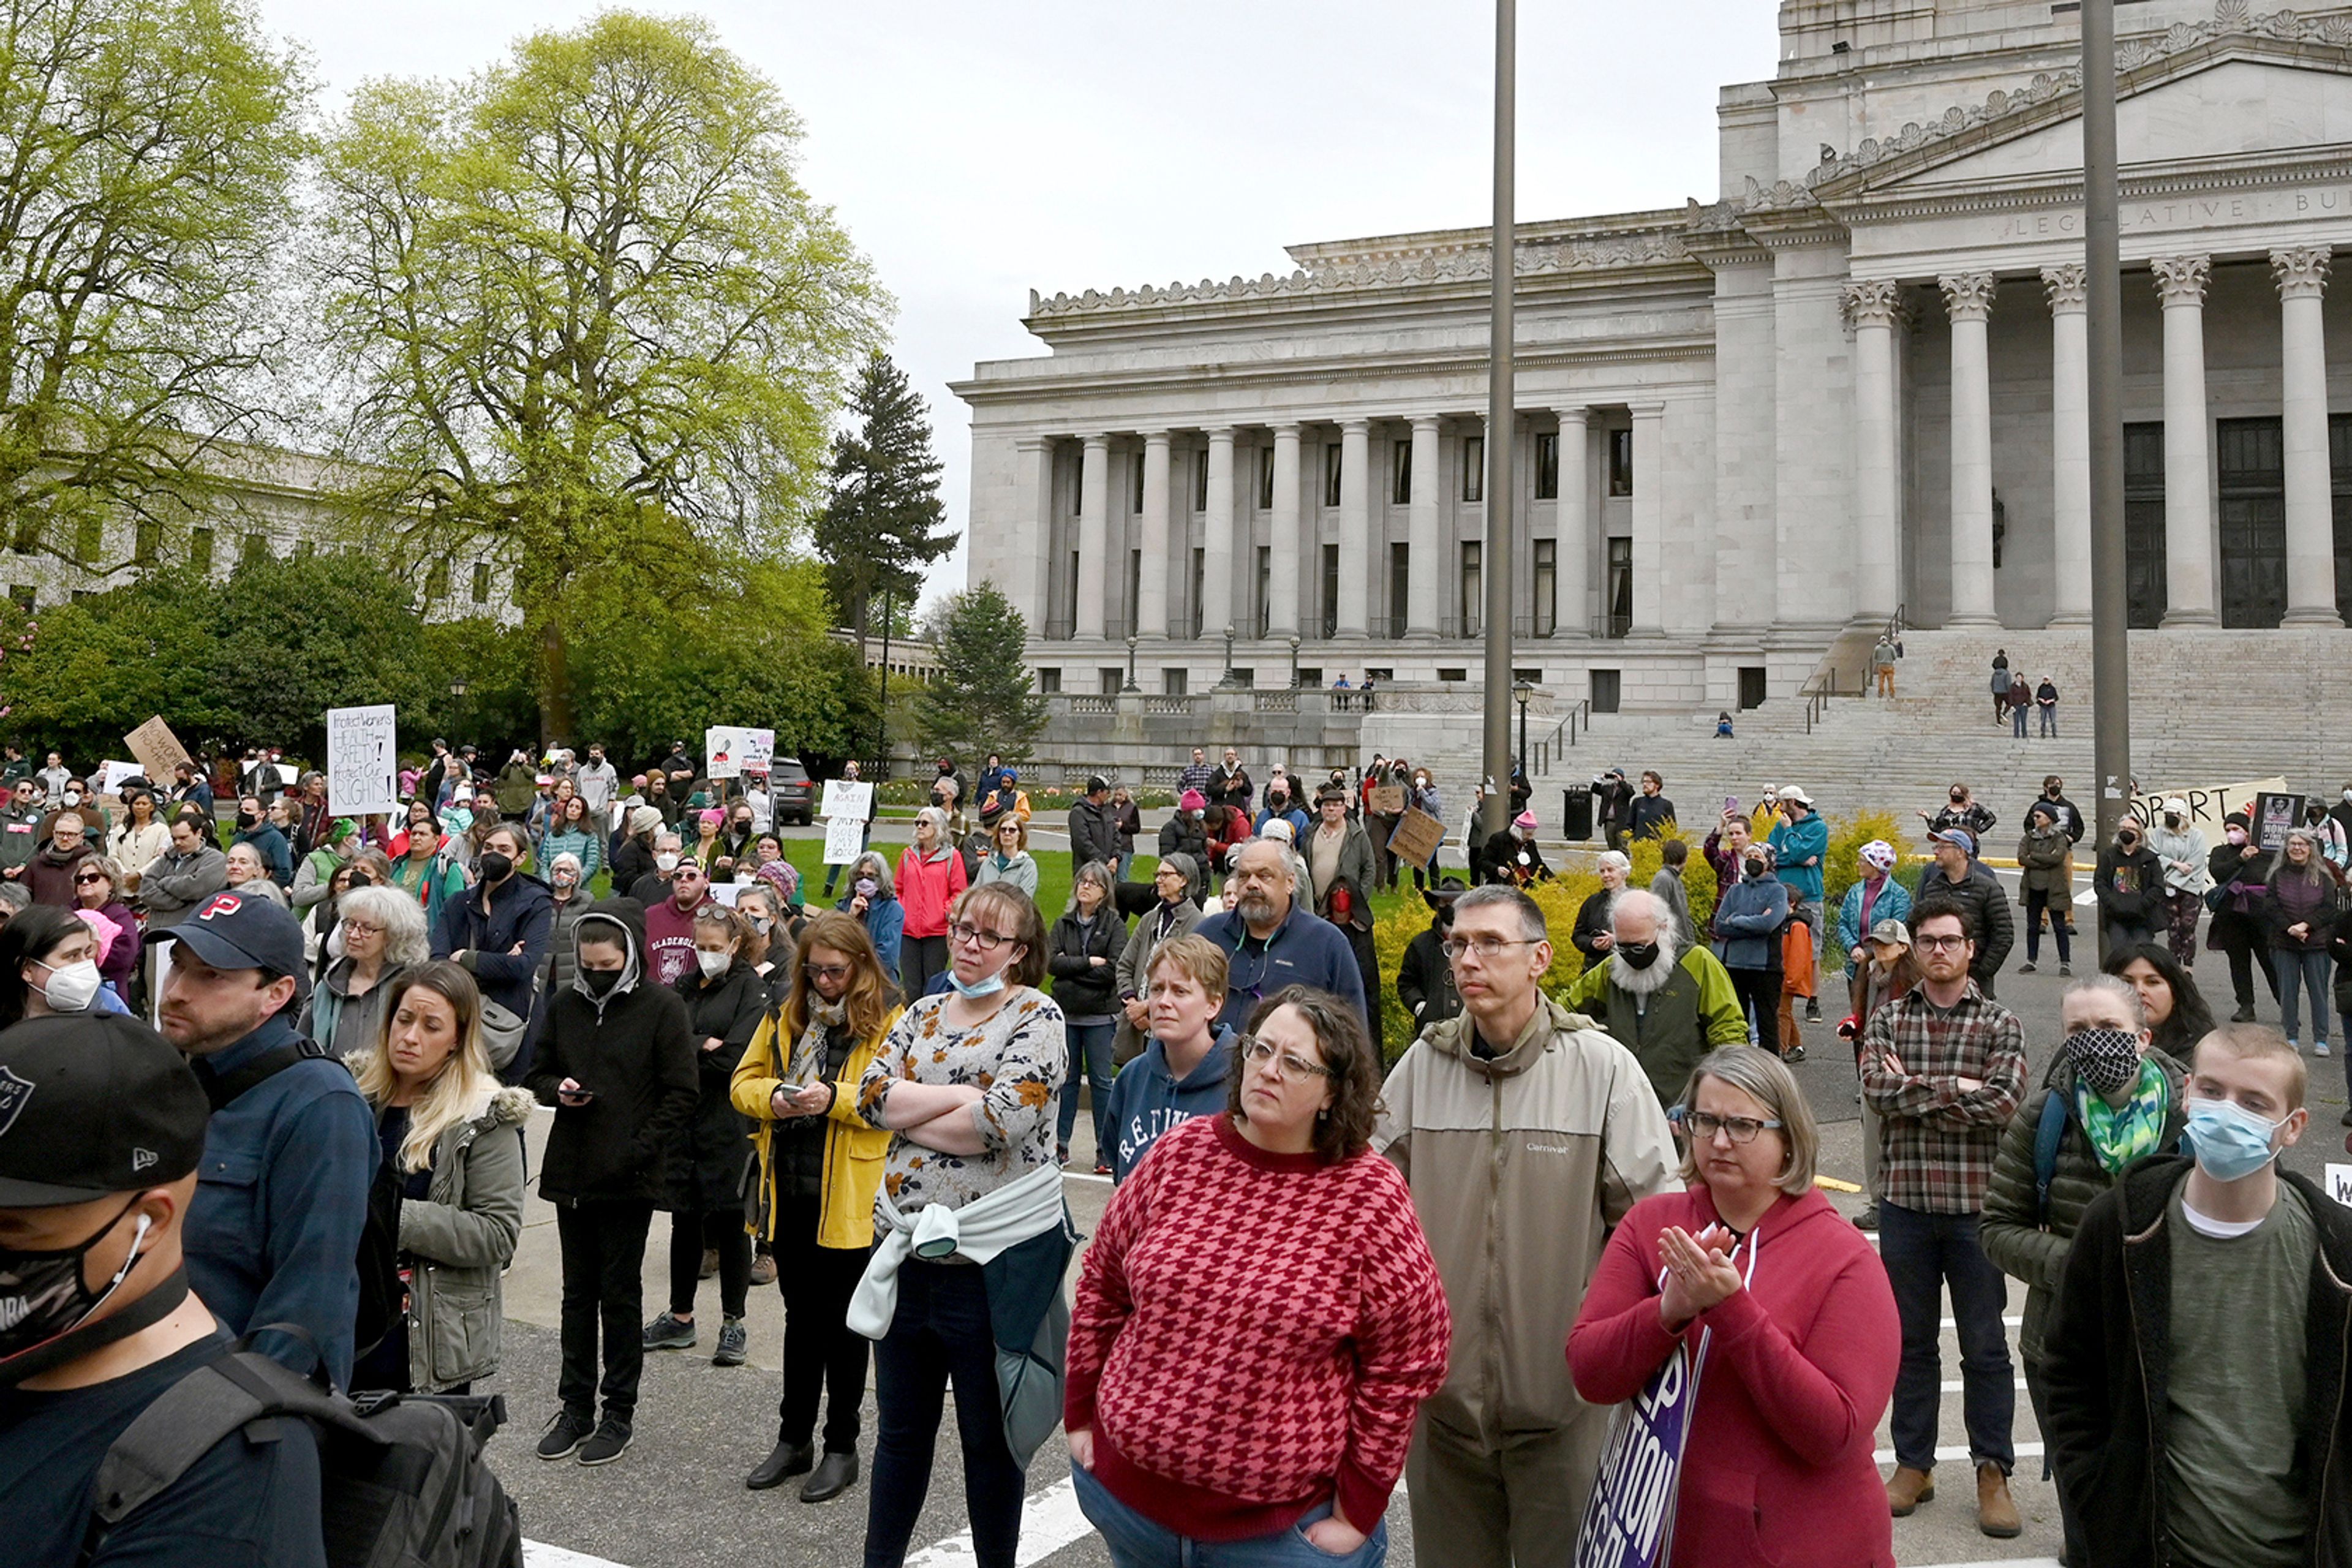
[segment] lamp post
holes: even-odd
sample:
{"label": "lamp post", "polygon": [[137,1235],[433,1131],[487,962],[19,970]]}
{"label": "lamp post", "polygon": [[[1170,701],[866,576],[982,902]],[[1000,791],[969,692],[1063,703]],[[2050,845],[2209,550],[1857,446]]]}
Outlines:
{"label": "lamp post", "polygon": [[1229,688],[1234,684],[1234,670],[1233,652],[1236,633],[1235,626],[1229,622],[1223,628],[1223,637],[1224,647],[1224,667],[1219,685]]}
{"label": "lamp post", "polygon": [[449,690],[453,702],[453,718],[461,721],[452,727],[462,732],[463,703],[467,692],[467,683],[463,678],[451,679]]}
{"label": "lamp post", "polygon": [[1125,639],[1129,656],[1126,683],[1122,689],[1123,693],[1136,693],[1139,690],[1136,677],[1136,657],[1139,641],[1138,636],[1131,633]]}
{"label": "lamp post", "polygon": [[1528,765],[1528,710],[1529,701],[1536,689],[1534,683],[1519,679],[1511,689],[1518,705],[1519,727],[1517,761],[1522,769]]}
{"label": "lamp post", "polygon": [[1302,638],[1295,634],[1288,637],[1287,642],[1290,657],[1290,687],[1295,690],[1299,686],[1298,674],[1298,655]]}

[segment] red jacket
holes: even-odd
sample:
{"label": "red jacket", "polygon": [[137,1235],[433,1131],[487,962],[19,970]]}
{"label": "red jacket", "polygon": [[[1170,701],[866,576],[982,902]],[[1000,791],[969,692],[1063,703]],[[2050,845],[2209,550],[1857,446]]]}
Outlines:
{"label": "red jacket", "polygon": [[910,844],[902,852],[897,869],[895,891],[903,910],[905,938],[941,937],[946,933],[949,908],[968,884],[961,856],[951,848],[942,848],[926,861]]}
{"label": "red jacket", "polygon": [[[1786,1568],[1892,1568],[1891,1520],[1874,1452],[1876,1426],[1890,1402],[1902,1345],[1897,1314],[1885,1268],[1874,1250],[1818,1191],[1777,1201],[1737,1255],[1744,1274],[1754,1247],[1751,1282],[1686,1327],[1685,1336],[1695,1348],[1702,1330],[1711,1330],[1677,1495],[1673,1563],[1685,1568],[1775,1564]],[[1705,1186],[1641,1201],[1613,1232],[1569,1338],[1568,1355],[1578,1394],[1593,1404],[1617,1404],[1634,1396],[1675,1342],[1660,1319],[1658,1234],[1670,1225],[1696,1234],[1717,1219]]]}

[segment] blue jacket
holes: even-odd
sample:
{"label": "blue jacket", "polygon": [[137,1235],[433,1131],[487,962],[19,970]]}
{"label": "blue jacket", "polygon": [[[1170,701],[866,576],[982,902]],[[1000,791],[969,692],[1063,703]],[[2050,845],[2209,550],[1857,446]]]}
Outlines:
{"label": "blue jacket", "polygon": [[[356,1258],[379,1153],[375,1121],[350,1072],[340,1061],[312,1058],[280,1070],[212,1113],[206,1128],[198,1184],[184,1228],[187,1273],[196,1295],[236,1334],[279,1321],[303,1327],[322,1350],[337,1387],[347,1386],[352,1365],[359,1289]],[[292,1023],[281,1015],[221,1052],[199,1059],[201,1079],[231,1071],[298,1037]],[[257,1346],[298,1372],[309,1372],[313,1357],[299,1342],[266,1335]]]}
{"label": "blue jacket", "polygon": [[[1845,970],[1850,977],[1857,968],[1852,957],[1853,949],[1863,942],[1867,934],[1861,927],[1861,910],[1864,884],[1859,879],[1846,890],[1836,924],[1836,941],[1846,956]],[[1913,900],[1908,890],[1890,873],[1872,906],[1872,924],[1889,919],[1909,921]]]}
{"label": "blue jacket", "polygon": [[1778,935],[1789,921],[1792,901],[1789,886],[1775,879],[1744,877],[1718,894],[1716,916],[1719,956],[1726,967],[1754,971],[1780,969],[1783,964]]}
{"label": "blue jacket", "polygon": [[1808,811],[1801,820],[1792,821],[1784,817],[1773,828],[1768,840],[1777,855],[1778,879],[1790,888],[1792,901],[1818,901],[1823,897],[1824,886],[1822,863],[1829,846],[1829,826],[1818,812]]}
{"label": "blue jacket", "polygon": [[[459,951],[468,954],[463,965],[474,975],[484,996],[527,1020],[533,1016],[533,978],[547,966],[553,916],[552,894],[542,880],[518,871],[498,890],[488,915],[483,913],[484,888],[478,884],[445,901],[433,934],[432,956],[442,960]],[[500,1076],[508,1081],[519,1083],[530,1067],[528,1046]],[[520,943],[523,950],[519,955],[509,951]]]}
{"label": "blue jacket", "polygon": [[[895,896],[877,899],[870,904],[863,921],[876,947],[878,959],[886,975],[896,976],[898,973],[905,915],[903,906]],[[846,913],[855,892],[842,896],[835,907]]]}
{"label": "blue jacket", "polygon": [[1292,826],[1294,832],[1294,845],[1303,846],[1310,826],[1309,821],[1304,810],[1294,807],[1279,814],[1267,810],[1258,812],[1254,821],[1254,833],[1258,837],[1265,837],[1266,824],[1277,816]]}
{"label": "blue jacket", "polygon": [[1181,1082],[1171,1076],[1163,1047],[1157,1039],[1149,1040],[1142,1053],[1121,1068],[1108,1098],[1107,1124],[1115,1138],[1110,1159],[1115,1183],[1130,1173],[1157,1139],[1185,1121],[1223,1110],[1228,1101],[1228,1081],[1236,1034],[1232,1028],[1220,1027],[1202,1060]]}
{"label": "blue jacket", "polygon": [[1243,1029],[1259,1002],[1295,984],[1328,991],[1356,1009],[1371,1027],[1360,971],[1347,938],[1332,924],[1296,903],[1281,926],[1262,944],[1250,938],[1242,916],[1234,910],[1205,917],[1194,927],[1194,933],[1215,942],[1229,954],[1230,974],[1226,1003],[1217,1021],[1221,1028]]}
{"label": "blue jacket", "polygon": [[266,820],[234,835],[231,844],[250,843],[257,849],[271,878],[282,888],[290,887],[292,876],[292,861],[290,847],[285,836],[275,825]]}

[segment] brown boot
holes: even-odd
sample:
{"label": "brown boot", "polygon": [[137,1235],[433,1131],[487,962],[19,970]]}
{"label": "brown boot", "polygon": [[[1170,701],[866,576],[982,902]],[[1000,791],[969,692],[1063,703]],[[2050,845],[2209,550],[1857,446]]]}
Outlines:
{"label": "brown boot", "polygon": [[1886,1484],[1886,1493],[1892,1514],[1895,1517],[1908,1517],[1919,1503],[1934,1500],[1935,1490],[1931,1473],[1905,1466],[1898,1466]]}
{"label": "brown boot", "polygon": [[1986,1463],[1979,1465],[1977,1474],[1978,1509],[1980,1531],[1989,1537],[2005,1539],[2016,1537],[2021,1532],[2021,1520],[2011,1494],[2006,1476],[1996,1464]]}

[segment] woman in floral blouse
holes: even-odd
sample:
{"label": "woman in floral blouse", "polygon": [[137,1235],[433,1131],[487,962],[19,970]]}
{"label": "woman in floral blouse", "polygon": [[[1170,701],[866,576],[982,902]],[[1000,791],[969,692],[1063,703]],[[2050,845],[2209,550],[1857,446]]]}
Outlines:
{"label": "woman in floral blouse", "polygon": [[[929,1207],[974,1212],[995,1194],[1055,1163],[1055,1095],[1067,1072],[1063,1014],[1038,988],[1047,959],[1045,931],[1031,900],[1007,882],[994,882],[964,891],[948,917],[952,990],[916,1001],[902,1015],[861,1079],[858,1109],[870,1124],[892,1131],[877,1212],[901,1226]],[[995,1342],[982,1268],[960,1251],[944,1258],[908,1256],[896,1272],[896,1302],[875,1352],[878,1426],[866,1552],[867,1564],[901,1563],[925,1497],[946,1386],[953,1383],[975,1556],[983,1568],[1013,1563],[1024,1492],[1023,1468],[1011,1450],[999,1413]]]}

